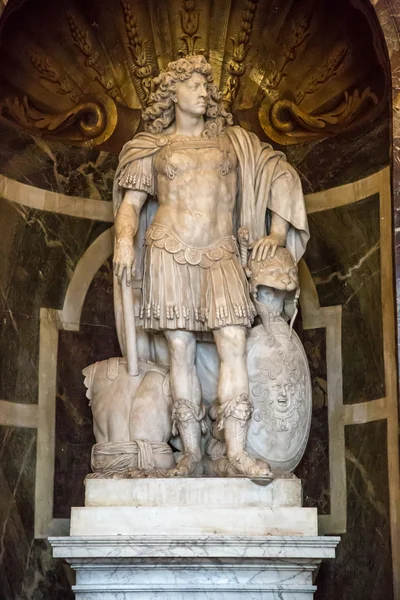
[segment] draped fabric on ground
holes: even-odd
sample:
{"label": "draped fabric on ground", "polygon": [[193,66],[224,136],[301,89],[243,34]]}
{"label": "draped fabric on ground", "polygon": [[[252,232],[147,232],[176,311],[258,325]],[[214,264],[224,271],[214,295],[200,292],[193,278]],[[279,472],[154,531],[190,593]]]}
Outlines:
{"label": "draped fabric on ground", "polygon": [[150,442],[146,440],[137,440],[130,442],[109,442],[97,443],[92,447],[91,464],[92,471],[95,473],[122,473],[131,469],[137,469],[146,471],[150,471],[156,468],[162,468],[167,469],[172,468],[175,464],[172,450],[168,444],[157,442]]}

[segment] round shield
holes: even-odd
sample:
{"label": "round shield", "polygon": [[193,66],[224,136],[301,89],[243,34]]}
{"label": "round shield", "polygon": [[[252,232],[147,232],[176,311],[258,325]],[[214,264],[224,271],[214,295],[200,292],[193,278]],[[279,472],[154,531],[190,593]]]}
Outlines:
{"label": "round shield", "polygon": [[293,471],[301,459],[307,443],[311,423],[312,401],[311,381],[308,364],[304,349],[300,340],[294,331],[291,332],[286,322],[280,317],[271,319],[269,333],[262,324],[252,329],[249,336],[247,346],[247,364],[249,376],[249,391],[254,410],[250,423],[247,440],[247,450],[252,454],[268,462],[272,468],[287,471]]}

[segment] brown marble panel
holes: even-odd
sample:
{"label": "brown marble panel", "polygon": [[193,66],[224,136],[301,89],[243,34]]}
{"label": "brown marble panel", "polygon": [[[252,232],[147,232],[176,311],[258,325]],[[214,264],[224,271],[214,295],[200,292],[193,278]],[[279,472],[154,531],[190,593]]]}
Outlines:
{"label": "brown marble panel", "polygon": [[36,436],[35,430],[9,427],[0,427],[0,532],[0,600],[73,600],[73,595],[70,586],[72,582],[72,573],[65,563],[53,560],[50,546],[47,542],[34,540],[34,505]]}
{"label": "brown marble panel", "polygon": [[361,425],[346,426],[346,465],[348,494],[347,509],[348,513],[347,524],[347,533],[343,535],[337,551],[336,560],[323,562],[316,580],[317,590],[314,600],[392,600],[393,596],[388,489],[388,477],[386,421],[382,420]]}
{"label": "brown marble panel", "polygon": [[100,200],[111,201],[113,179],[118,160],[117,155],[92,148],[76,148],[67,146],[61,143],[49,142],[42,139],[17,133],[3,124],[0,124],[0,154],[1,174],[25,184],[33,185],[40,188],[73,196],[78,196]]}
{"label": "brown marble panel", "polygon": [[70,278],[77,263],[85,250],[108,225],[21,207],[2,201],[0,205],[0,237],[3,241],[0,262],[0,270],[5,274],[1,284],[0,307],[2,314],[2,327],[0,331],[0,398],[23,403],[37,403],[37,372],[38,364],[40,307],[61,308]]}
{"label": "brown marble panel", "polygon": [[388,107],[379,118],[365,126],[352,132],[346,132],[332,138],[308,144],[291,146],[281,149],[285,153],[289,162],[295,166],[301,177],[304,193],[313,193],[359,180],[369,176],[385,167],[390,161],[389,151],[390,143],[390,112]]}
{"label": "brown marble panel", "polygon": [[246,114],[246,119],[242,122],[239,114],[240,124],[257,134],[262,140],[272,144],[275,149],[280,150],[285,154],[288,160],[297,170],[301,178],[304,194],[313,193],[362,179],[382,169],[390,163],[390,107],[388,106],[377,119],[361,128],[348,132],[344,132],[334,137],[305,144],[298,144],[290,146],[280,146],[268,138],[258,122],[255,116]]}
{"label": "brown marble panel", "polygon": [[300,316],[296,325],[296,330],[304,346],[308,359],[312,384],[312,417],[310,435],[304,456],[295,471],[296,476],[302,479],[303,491],[304,506],[317,507],[319,514],[330,514],[329,449],[327,390],[326,343],[326,329],[303,330]]}
{"label": "brown marble panel", "polygon": [[385,396],[381,295],[379,195],[376,195],[353,204],[309,215],[311,238],[305,257],[315,282],[321,306],[342,305],[343,398],[345,405],[380,398]]}

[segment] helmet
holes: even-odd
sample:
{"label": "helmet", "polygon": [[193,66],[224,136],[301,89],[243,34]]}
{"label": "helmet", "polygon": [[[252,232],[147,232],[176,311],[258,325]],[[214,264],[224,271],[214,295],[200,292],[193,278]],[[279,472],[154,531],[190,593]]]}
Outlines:
{"label": "helmet", "polygon": [[278,290],[291,292],[295,290],[299,287],[298,269],[295,260],[289,251],[283,247],[277,247],[274,257],[268,256],[263,260],[259,260],[250,258],[248,264],[248,268],[250,272],[250,278],[251,292],[256,294],[258,286],[266,286]]}

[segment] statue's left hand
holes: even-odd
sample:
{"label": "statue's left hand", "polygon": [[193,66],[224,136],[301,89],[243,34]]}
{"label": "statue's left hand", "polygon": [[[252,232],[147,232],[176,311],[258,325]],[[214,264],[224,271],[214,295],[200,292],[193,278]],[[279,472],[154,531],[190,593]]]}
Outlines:
{"label": "statue's left hand", "polygon": [[274,257],[276,250],[279,246],[284,246],[286,241],[285,236],[276,233],[272,233],[269,235],[261,238],[253,244],[251,258],[258,261],[265,260],[268,255],[272,258]]}

